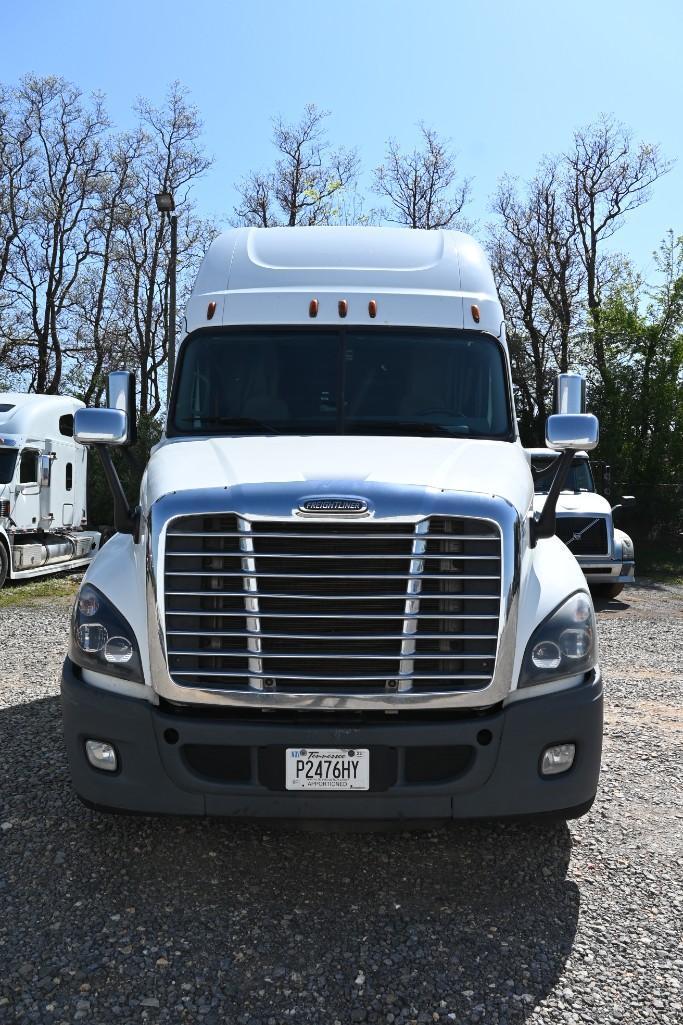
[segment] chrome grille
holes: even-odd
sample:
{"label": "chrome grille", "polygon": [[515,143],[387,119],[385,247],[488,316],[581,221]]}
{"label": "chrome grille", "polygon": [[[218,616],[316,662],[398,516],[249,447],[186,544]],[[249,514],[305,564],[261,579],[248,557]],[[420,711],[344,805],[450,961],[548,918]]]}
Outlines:
{"label": "chrome grille", "polygon": [[252,520],[233,514],[184,516],[174,519],[167,530],[165,557],[165,623],[169,672],[180,686],[340,694],[352,690],[453,692],[487,687],[493,676],[499,629],[501,582],[501,539],[497,524],[473,517],[432,517],[416,522],[293,520]]}

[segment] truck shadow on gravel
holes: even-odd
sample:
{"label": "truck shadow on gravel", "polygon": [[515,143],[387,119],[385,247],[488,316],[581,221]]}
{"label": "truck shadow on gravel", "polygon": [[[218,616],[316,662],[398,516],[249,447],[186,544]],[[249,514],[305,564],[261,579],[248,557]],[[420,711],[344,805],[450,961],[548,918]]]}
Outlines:
{"label": "truck shadow on gravel", "polygon": [[0,939],[0,1022],[9,1008],[20,1021],[163,1021],[271,1023],[474,1021],[508,1023],[524,1021],[555,987],[571,949],[580,910],[577,885],[566,878],[572,841],[566,825],[468,824],[424,832],[360,833],[290,832],[242,822],[102,815],[84,808],[70,791],[57,697],[0,710]]}

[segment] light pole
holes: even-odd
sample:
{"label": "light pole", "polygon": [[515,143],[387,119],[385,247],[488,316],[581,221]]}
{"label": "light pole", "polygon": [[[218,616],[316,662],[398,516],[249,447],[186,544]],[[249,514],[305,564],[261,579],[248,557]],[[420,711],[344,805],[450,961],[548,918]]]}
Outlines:
{"label": "light pole", "polygon": [[176,289],[177,267],[177,216],[173,194],[167,190],[154,195],[158,211],[169,218],[171,234],[170,242],[171,248],[168,272],[169,286],[169,308],[167,316],[168,332],[167,394],[167,408],[169,401],[174,372],[176,348]]}

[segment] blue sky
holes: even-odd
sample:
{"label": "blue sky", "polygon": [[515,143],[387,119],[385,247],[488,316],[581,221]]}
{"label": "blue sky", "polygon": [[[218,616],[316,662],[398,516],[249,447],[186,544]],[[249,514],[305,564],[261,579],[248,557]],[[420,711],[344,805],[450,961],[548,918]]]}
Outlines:
{"label": "blue sky", "polygon": [[392,135],[409,145],[415,141],[417,120],[423,119],[453,141],[463,173],[473,178],[473,200],[467,213],[482,224],[487,220],[489,199],[502,173],[530,177],[540,156],[564,148],[574,128],[605,111],[628,123],[638,138],[660,143],[667,156],[679,160],[673,172],[657,184],[652,202],[631,217],[614,243],[646,273],[652,273],[651,252],[669,226],[683,234],[683,4],[678,0],[574,0],[567,2],[527,0],[346,0],[341,5],[308,0],[183,0],[116,0],[111,5],[85,0],[1,0],[0,80],[11,84],[26,72],[62,74],[85,90],[102,89],[113,119],[123,128],[131,119],[131,108],[139,94],[160,102],[168,83],[178,77],[188,88],[204,119],[206,147],[216,161],[195,194],[201,212],[227,222],[235,200],[233,183],[251,168],[266,166],[272,158],[269,118],[277,111],[294,120],[308,101],[330,110],[329,131],[335,142],[356,146],[367,173],[381,160],[385,138]]}

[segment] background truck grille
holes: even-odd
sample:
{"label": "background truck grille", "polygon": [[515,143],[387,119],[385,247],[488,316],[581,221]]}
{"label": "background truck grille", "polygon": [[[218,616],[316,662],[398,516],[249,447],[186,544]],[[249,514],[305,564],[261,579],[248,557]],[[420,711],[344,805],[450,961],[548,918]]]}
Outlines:
{"label": "background truck grille", "polygon": [[[597,518],[589,516],[558,516],[556,520],[556,526],[557,534],[574,555],[590,555],[603,556],[609,554],[607,531],[607,524],[605,518]],[[573,535],[581,535],[577,538]]]}
{"label": "background truck grille", "polygon": [[432,517],[418,523],[299,520],[250,521],[232,514],[181,517],[172,521],[166,536],[165,573],[165,625],[170,674],[178,685],[325,693],[416,690],[449,692],[487,687],[493,675],[499,628],[501,580],[501,544],[499,528],[488,521],[471,518]]}

